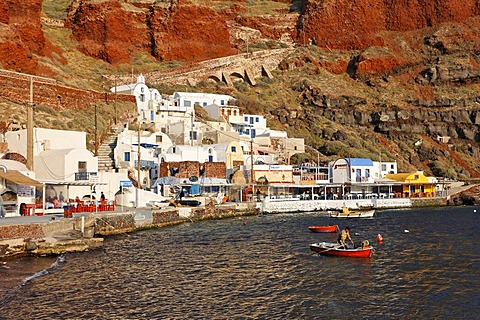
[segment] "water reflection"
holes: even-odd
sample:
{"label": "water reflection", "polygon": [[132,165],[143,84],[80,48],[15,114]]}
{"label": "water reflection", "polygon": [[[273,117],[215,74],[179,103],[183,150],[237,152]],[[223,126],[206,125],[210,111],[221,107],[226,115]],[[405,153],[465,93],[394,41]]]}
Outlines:
{"label": "water reflection", "polygon": [[[96,318],[101,319],[205,318],[225,319],[264,318],[272,319],[325,318],[357,319],[362,318],[475,318],[480,309],[478,305],[479,273],[478,215],[474,215],[471,208],[407,210],[381,212],[372,220],[333,220],[323,213],[270,215],[218,221],[209,221],[135,233],[131,235],[107,239],[104,250],[67,256],[65,263],[45,276],[35,279],[29,284],[7,294],[11,298],[2,300],[0,314],[8,319]],[[335,241],[335,235],[309,233],[307,225],[339,223],[340,227],[348,226],[361,235],[354,240],[368,239],[377,249],[371,259],[355,259],[319,256],[310,252],[309,243],[321,241]],[[385,238],[382,244],[375,243],[378,232]]]}

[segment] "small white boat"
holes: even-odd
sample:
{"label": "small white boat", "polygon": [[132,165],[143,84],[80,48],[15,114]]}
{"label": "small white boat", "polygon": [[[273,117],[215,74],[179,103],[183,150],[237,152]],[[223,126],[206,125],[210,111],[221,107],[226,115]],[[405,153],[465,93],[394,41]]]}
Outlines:
{"label": "small white boat", "polygon": [[166,207],[170,205],[170,201],[149,201],[151,202],[147,203],[147,206],[150,206],[156,208],[162,208]]}
{"label": "small white boat", "polygon": [[344,207],[342,212],[330,212],[330,217],[339,218],[369,218],[374,216],[375,212],[375,210],[360,211],[350,211],[348,208]]}

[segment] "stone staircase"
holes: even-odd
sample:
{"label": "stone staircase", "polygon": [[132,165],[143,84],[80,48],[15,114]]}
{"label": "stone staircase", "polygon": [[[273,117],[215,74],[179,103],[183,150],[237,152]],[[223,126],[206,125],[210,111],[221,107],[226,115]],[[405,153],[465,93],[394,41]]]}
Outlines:
{"label": "stone staircase", "polygon": [[102,145],[99,146],[98,153],[98,171],[106,172],[111,170],[115,168],[114,155],[114,149],[117,144],[117,136],[123,129],[124,125],[125,124],[121,123],[111,128],[111,133],[108,138],[103,141]]}

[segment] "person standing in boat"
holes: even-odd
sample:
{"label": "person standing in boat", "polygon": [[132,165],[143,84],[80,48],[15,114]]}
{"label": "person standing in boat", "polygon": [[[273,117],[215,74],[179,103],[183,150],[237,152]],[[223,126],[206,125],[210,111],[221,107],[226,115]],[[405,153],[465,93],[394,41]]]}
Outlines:
{"label": "person standing in boat", "polygon": [[338,243],[345,249],[347,249],[347,245],[346,242],[347,238],[354,246],[354,243],[350,235],[350,229],[347,225],[340,233],[338,239]]}

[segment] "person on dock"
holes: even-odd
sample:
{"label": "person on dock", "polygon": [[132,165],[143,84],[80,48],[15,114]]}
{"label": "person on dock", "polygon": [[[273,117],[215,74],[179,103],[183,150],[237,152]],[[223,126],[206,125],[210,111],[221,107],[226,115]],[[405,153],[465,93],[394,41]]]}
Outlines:
{"label": "person on dock", "polygon": [[347,249],[347,245],[346,240],[349,239],[353,246],[354,244],[354,243],[350,235],[350,229],[347,225],[340,233],[338,239],[338,243],[345,249]]}

